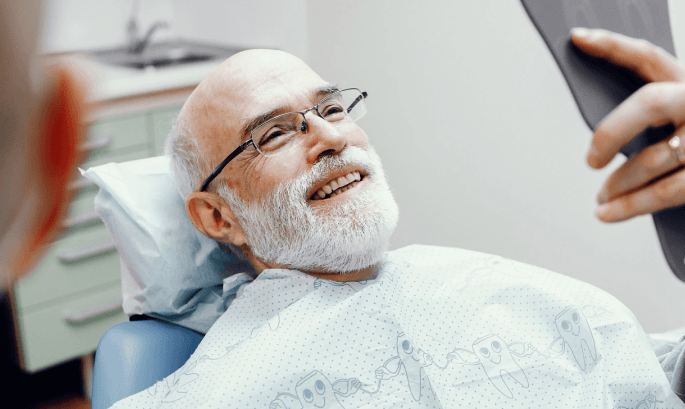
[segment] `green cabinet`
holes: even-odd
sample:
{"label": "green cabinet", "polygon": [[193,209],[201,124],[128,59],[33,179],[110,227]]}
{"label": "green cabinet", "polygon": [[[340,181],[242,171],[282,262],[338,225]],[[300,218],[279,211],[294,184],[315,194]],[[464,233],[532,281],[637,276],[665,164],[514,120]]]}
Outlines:
{"label": "green cabinet", "polygon": [[[45,257],[29,276],[15,286],[13,293],[15,321],[19,352],[24,369],[33,372],[94,351],[100,338],[110,326],[128,319],[121,308],[120,260],[108,231],[94,212],[93,200],[98,189],[84,180],[80,180],[80,192],[71,205],[69,216],[65,222],[66,233],[56,242]],[[171,128],[172,120],[180,110],[180,106],[173,106],[100,120],[91,126],[87,143],[92,153],[81,167],[85,169],[105,163],[134,160],[161,154],[164,140]]]}

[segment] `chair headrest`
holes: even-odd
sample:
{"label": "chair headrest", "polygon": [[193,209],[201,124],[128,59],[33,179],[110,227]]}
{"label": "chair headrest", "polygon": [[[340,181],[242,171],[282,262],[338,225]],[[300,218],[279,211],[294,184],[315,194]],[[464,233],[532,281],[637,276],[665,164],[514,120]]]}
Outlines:
{"label": "chair headrest", "polygon": [[[123,307],[127,315],[143,314],[162,319],[204,333],[226,309],[234,297],[234,291],[224,291],[224,279],[238,273],[246,273],[239,279],[247,281],[252,277],[252,269],[238,258],[221,250],[216,242],[197,231],[186,215],[184,200],[177,188],[168,157],[160,156],[120,164],[112,163],[92,168],[82,173],[98,185],[100,190],[95,198],[95,210],[102,219],[111,234],[123,264],[122,269]],[[226,289],[235,289],[235,283],[231,283]]]}

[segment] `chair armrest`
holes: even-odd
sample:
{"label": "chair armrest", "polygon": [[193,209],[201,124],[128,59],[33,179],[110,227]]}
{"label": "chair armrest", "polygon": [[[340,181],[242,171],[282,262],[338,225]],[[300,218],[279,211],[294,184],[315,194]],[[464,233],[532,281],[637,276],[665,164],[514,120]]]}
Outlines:
{"label": "chair armrest", "polygon": [[202,335],[182,327],[153,320],[120,323],[109,329],[103,336],[98,345],[95,358],[93,378],[92,409],[105,409],[122,399],[148,388],[172,373],[183,365],[194,351],[202,339]]}

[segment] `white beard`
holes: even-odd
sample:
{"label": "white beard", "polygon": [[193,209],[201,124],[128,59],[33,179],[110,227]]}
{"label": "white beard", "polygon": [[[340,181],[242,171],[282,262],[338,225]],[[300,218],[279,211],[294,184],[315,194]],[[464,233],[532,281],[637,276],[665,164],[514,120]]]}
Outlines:
{"label": "white beard", "polygon": [[[360,270],[380,262],[383,254],[389,248],[389,239],[397,224],[399,211],[387,183],[380,159],[372,148],[347,147],[340,154],[321,158],[308,172],[291,181],[279,186],[259,204],[246,203],[224,185],[220,185],[218,192],[230,205],[246,236],[253,255],[263,261],[289,268],[306,271],[342,273]],[[363,191],[354,194],[342,203],[321,208],[317,211],[308,204],[306,195],[318,182],[328,181],[332,172],[352,164],[356,165],[363,169],[369,184]]]}

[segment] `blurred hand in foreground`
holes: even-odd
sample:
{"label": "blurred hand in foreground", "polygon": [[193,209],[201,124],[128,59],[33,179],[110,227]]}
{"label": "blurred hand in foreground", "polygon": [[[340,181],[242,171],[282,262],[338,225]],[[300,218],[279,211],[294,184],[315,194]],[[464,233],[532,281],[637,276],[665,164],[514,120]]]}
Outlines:
{"label": "blurred hand in foreground", "polygon": [[70,200],[77,192],[68,185],[78,177],[77,167],[87,154],[79,149],[84,133],[83,118],[85,94],[84,82],[75,71],[65,65],[41,69],[35,60],[35,51],[37,46],[42,2],[38,0],[10,1],[0,0],[0,25],[6,28],[0,35],[0,78],[1,84],[0,100],[0,290],[5,290],[28,273],[42,257],[51,244],[63,231],[63,219],[67,212]]}

